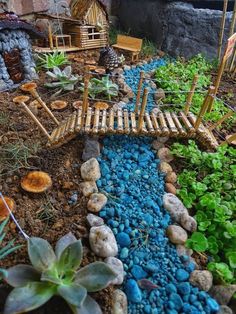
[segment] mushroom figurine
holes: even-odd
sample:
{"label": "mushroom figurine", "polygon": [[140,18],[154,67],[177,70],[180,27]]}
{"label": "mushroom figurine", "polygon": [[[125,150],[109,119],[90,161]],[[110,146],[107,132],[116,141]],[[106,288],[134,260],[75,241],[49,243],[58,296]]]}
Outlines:
{"label": "mushroom figurine", "polygon": [[20,89],[23,91],[27,92],[31,92],[35,90],[36,90],[37,86],[37,84],[33,82],[30,82],[26,83],[20,86]]}
{"label": "mushroom figurine", "polygon": [[[0,222],[6,219],[10,214],[2,198],[0,198]],[[4,196],[4,199],[8,206],[12,213],[13,212],[14,212],[16,205],[15,207],[15,203],[13,199],[8,197]]]}
{"label": "mushroom figurine", "polygon": [[96,102],[94,106],[96,110],[97,109],[102,110],[107,110],[109,107],[109,105],[105,102]]}
{"label": "mushroom figurine", "polygon": [[21,186],[25,191],[33,193],[41,193],[47,191],[52,185],[52,181],[50,176],[46,173],[42,171],[31,171],[33,172],[29,172],[21,181]]}
{"label": "mushroom figurine", "polygon": [[50,105],[51,109],[56,110],[62,110],[66,108],[68,104],[66,101],[58,100],[53,101]]}

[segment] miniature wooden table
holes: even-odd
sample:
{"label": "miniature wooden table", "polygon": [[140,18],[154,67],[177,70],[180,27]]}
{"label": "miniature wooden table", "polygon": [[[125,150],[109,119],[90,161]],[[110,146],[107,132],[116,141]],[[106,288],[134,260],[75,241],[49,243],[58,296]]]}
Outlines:
{"label": "miniature wooden table", "polygon": [[68,40],[69,46],[70,47],[72,47],[71,39],[71,35],[54,35],[53,37],[55,41],[55,45],[57,49],[58,47],[58,39],[64,39]]}

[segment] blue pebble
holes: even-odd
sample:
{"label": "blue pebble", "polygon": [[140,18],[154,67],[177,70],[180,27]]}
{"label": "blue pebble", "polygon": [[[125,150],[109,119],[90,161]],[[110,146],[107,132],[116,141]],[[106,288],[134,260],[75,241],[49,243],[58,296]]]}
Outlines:
{"label": "blue pebble", "polygon": [[185,281],[189,279],[189,273],[183,269],[178,269],[175,275],[176,279],[180,282],[181,282]]}
{"label": "blue pebble", "polygon": [[170,283],[166,285],[165,288],[166,292],[170,294],[172,293],[176,293],[177,291],[177,289],[175,285],[171,283]]}
{"label": "blue pebble", "polygon": [[123,247],[120,253],[120,258],[123,259],[127,258],[129,254],[129,252],[128,248],[124,247],[124,249]]}
{"label": "blue pebble", "polygon": [[151,262],[148,262],[145,268],[146,270],[151,272],[154,273],[159,271],[159,265],[153,261],[149,261]]}
{"label": "blue pebble", "polygon": [[146,314],[150,314],[151,312],[151,306],[149,304],[144,306],[144,311]]}
{"label": "blue pebble", "polygon": [[193,262],[191,262],[186,266],[186,270],[190,273],[194,271],[196,266],[195,265]]}
{"label": "blue pebble", "polygon": [[116,239],[118,243],[121,247],[126,247],[130,245],[131,244],[131,240],[128,234],[124,232],[121,232],[116,235]]}
{"label": "blue pebble", "polygon": [[131,270],[131,272],[135,279],[138,280],[148,277],[146,276],[148,275],[147,272],[144,271],[142,267],[138,265],[134,265]]}
{"label": "blue pebble", "polygon": [[193,303],[197,300],[197,296],[195,294],[191,294],[189,298],[189,300],[192,304]]}
{"label": "blue pebble", "polygon": [[177,288],[178,292],[182,295],[189,295],[191,290],[191,287],[189,283],[187,282],[183,282],[179,284],[178,284]]}
{"label": "blue pebble", "polygon": [[214,299],[210,298],[207,299],[207,304],[212,312],[214,313],[219,311],[219,307],[220,308],[218,304]]}
{"label": "blue pebble", "polygon": [[180,310],[182,308],[183,304],[183,302],[180,296],[176,293],[171,293],[170,296],[169,300],[173,302],[175,304],[175,308],[176,310]]}
{"label": "blue pebble", "polygon": [[130,302],[139,303],[142,301],[142,295],[141,290],[140,290],[136,281],[132,279],[128,279],[126,284],[125,286],[125,290],[127,297],[127,298]]}

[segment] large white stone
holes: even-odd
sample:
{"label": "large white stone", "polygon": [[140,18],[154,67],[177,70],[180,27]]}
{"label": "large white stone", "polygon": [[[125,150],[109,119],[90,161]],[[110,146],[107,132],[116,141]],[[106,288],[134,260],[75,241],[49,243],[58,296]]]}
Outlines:
{"label": "large white stone", "polygon": [[81,169],[81,177],[86,181],[96,181],[101,178],[100,167],[98,161],[94,158],[92,158],[90,159],[84,163],[82,165],[80,171]]}
{"label": "large white stone", "polygon": [[97,256],[104,257],[116,256],[118,252],[118,248],[116,240],[114,235],[112,231],[108,226],[104,225],[97,227],[92,227],[90,230],[89,239],[90,245],[92,250]]}
{"label": "large white stone", "polygon": [[118,289],[114,291],[113,296],[113,304],[111,314],[128,314],[128,310],[127,299],[126,294],[122,291]]}
{"label": "large white stone", "polygon": [[170,214],[172,218],[175,222],[180,223],[181,218],[184,214],[188,215],[188,211],[181,201],[178,197],[171,193],[165,193],[163,197],[163,203],[164,207]]}
{"label": "large white stone", "polygon": [[117,275],[117,276],[113,281],[109,282],[114,285],[121,285],[123,283],[124,277],[124,269],[122,261],[114,257],[109,257],[105,259],[105,263],[107,263],[113,270]]}

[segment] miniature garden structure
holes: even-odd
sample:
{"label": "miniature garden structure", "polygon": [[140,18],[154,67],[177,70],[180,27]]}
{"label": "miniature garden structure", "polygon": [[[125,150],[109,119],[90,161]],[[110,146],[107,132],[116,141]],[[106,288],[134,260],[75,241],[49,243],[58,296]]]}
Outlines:
{"label": "miniature garden structure", "polygon": [[39,37],[43,36],[43,34],[39,32],[30,24],[19,19],[15,14],[2,13],[0,16],[0,91],[1,91],[13,88],[18,84],[26,80],[30,80],[36,78],[37,76],[35,69],[35,64],[32,55],[31,45],[30,40],[30,36]]}

